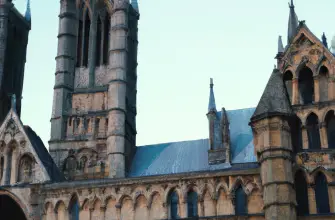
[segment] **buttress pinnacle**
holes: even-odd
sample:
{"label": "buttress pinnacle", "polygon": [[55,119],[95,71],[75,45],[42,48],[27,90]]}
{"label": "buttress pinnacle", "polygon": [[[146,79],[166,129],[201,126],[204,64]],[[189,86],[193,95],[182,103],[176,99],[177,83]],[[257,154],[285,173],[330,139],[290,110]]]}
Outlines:
{"label": "buttress pinnacle", "polygon": [[288,44],[291,43],[293,37],[297,34],[298,24],[298,18],[295,12],[295,7],[293,3],[293,0],[291,0],[291,4],[289,4],[290,11],[289,15],[288,30]]}
{"label": "buttress pinnacle", "polygon": [[30,4],[30,0],[27,0],[27,3],[25,15],[25,19],[30,22],[31,20],[31,11]]}
{"label": "buttress pinnacle", "polygon": [[214,79],[210,78],[210,93],[209,97],[208,112],[215,111],[216,111],[216,106],[214,94],[213,85],[214,87],[213,80]]}

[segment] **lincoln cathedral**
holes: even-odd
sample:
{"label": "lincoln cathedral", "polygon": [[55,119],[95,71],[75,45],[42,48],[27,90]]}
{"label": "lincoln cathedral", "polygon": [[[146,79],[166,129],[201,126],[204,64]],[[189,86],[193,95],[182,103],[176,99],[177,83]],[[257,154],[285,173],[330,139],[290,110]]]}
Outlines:
{"label": "lincoln cathedral", "polygon": [[[92,1],[60,0],[60,6],[53,103],[51,115],[51,136],[47,147],[29,125],[24,125],[20,118],[22,90],[29,32],[31,28],[31,17],[29,0],[25,14],[21,14],[10,0],[0,0],[0,220],[165,220],[169,219],[210,220],[284,220],[335,219],[335,38],[329,47],[324,33],[320,39],[308,28],[306,20],[298,20],[293,0],[289,4],[288,12],[287,45],[283,45],[281,35],[278,39],[278,52],[274,54],[276,64],[273,70],[269,70],[269,79],[256,107],[236,110],[228,110],[216,107],[213,78],[209,80],[209,92],[208,109],[204,109],[203,117],[208,118],[208,138],[188,141],[136,146],[137,78],[142,76],[137,73],[138,25],[140,14],[137,0],[100,0]],[[222,86],[222,82],[215,83]]]}

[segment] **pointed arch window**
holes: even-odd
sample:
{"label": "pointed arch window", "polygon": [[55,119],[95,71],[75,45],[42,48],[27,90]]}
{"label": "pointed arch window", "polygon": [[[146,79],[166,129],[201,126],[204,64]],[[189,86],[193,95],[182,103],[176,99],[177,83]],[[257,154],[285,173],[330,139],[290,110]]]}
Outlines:
{"label": "pointed arch window", "polygon": [[83,34],[83,22],[80,18],[79,20],[78,27],[78,31],[77,48],[77,57],[76,66],[79,67],[81,66],[82,54],[82,50]]}
{"label": "pointed arch window", "polygon": [[73,199],[72,203],[71,203],[69,211],[69,215],[70,219],[68,220],[79,220],[79,203],[77,199]]}
{"label": "pointed arch window", "polygon": [[243,189],[241,185],[236,189],[235,194],[235,215],[240,215],[240,216],[248,214],[247,213],[247,196]]}
{"label": "pointed arch window", "polygon": [[328,69],[324,66],[323,65],[320,69],[319,76],[319,92],[320,102],[327,101],[328,101]]}
{"label": "pointed arch window", "polygon": [[91,21],[90,19],[88,10],[86,10],[85,18],[84,22],[84,33],[83,50],[83,61],[82,65],[86,67],[87,67],[88,63],[89,42],[90,32]]}
{"label": "pointed arch window", "polygon": [[102,35],[102,31],[103,27],[101,26],[104,24],[102,24],[100,16],[99,15],[97,19],[96,38],[96,66],[100,66],[101,59],[102,59],[101,55]]}
{"label": "pointed arch window", "polygon": [[319,149],[321,148],[320,135],[319,128],[319,124],[318,117],[313,113],[309,115],[307,119],[306,124],[307,133],[308,137],[309,149]]}
{"label": "pointed arch window", "polygon": [[329,201],[328,188],[326,176],[322,173],[320,172],[316,175],[315,180],[315,197],[317,209],[318,214],[319,213],[329,213],[330,211]]}
{"label": "pointed arch window", "polygon": [[105,15],[104,28],[104,33],[103,50],[103,64],[108,64],[108,58],[109,44],[109,40],[110,24],[110,15],[107,13],[106,17]]}
{"label": "pointed arch window", "polygon": [[314,100],[314,84],[313,73],[308,67],[304,67],[299,73],[299,80],[298,78],[299,85],[299,89],[301,101],[301,104],[309,104],[313,102]]}
{"label": "pointed arch window", "polygon": [[169,197],[170,211],[170,219],[177,219],[179,218],[178,213],[179,199],[178,195],[176,191],[172,191]]}
{"label": "pointed arch window", "polygon": [[19,163],[18,178],[18,182],[30,182],[32,177],[33,165],[33,161],[30,156],[26,155],[22,157]]}
{"label": "pointed arch window", "polygon": [[198,197],[197,193],[192,190],[190,190],[187,195],[187,203],[188,217],[194,217],[198,216],[198,206],[197,208],[198,201]]}
{"label": "pointed arch window", "polygon": [[8,185],[6,184],[10,184],[11,174],[12,167],[12,163],[13,149],[9,149],[7,153],[7,157],[6,170],[5,184]]}
{"label": "pointed arch window", "polygon": [[296,199],[298,204],[297,208],[297,212],[298,216],[301,216],[309,214],[309,210],[308,193],[307,183],[304,175],[302,171],[298,171],[295,176],[295,183]]}
{"label": "pointed arch window", "polygon": [[335,112],[333,110],[328,112],[325,119],[326,123],[327,134],[328,144],[328,148],[333,149],[335,149]]}

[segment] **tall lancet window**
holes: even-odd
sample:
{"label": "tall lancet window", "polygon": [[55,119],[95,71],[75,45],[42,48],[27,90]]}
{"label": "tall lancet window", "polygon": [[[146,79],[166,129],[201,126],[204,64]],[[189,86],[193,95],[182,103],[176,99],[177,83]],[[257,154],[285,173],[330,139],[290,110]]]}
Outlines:
{"label": "tall lancet window", "polygon": [[287,71],[287,73],[286,71],[283,78],[285,86],[291,102],[292,102],[292,83],[293,75],[291,71]]}
{"label": "tall lancet window", "polygon": [[90,27],[91,23],[88,10],[86,10],[85,20],[84,27],[84,34],[83,51],[83,66],[86,66],[87,68],[88,62],[88,58],[89,52],[88,54],[89,47],[89,43]]}
{"label": "tall lancet window", "polygon": [[319,94],[320,102],[327,101],[328,101],[328,69],[324,66],[323,65],[320,69],[319,76]]}
{"label": "tall lancet window", "polygon": [[320,172],[316,175],[315,180],[315,197],[317,209],[317,213],[328,213],[330,212],[329,199],[328,188],[326,176],[322,173]]}
{"label": "tall lancet window", "polygon": [[109,44],[109,40],[110,24],[110,17],[108,13],[107,13],[105,17],[104,26],[104,32],[103,49],[103,64],[108,64],[108,58]]}
{"label": "tall lancet window", "polygon": [[319,124],[318,117],[313,113],[309,115],[306,122],[306,125],[308,137],[309,149],[320,149],[321,147],[320,137],[319,128]]}
{"label": "tall lancet window", "polygon": [[298,216],[308,215],[309,211],[308,192],[307,183],[304,175],[302,171],[298,171],[295,176],[295,188],[296,192],[297,208],[297,212]]}
{"label": "tall lancet window", "polygon": [[178,213],[179,199],[178,195],[176,191],[172,191],[174,192],[171,192],[169,199],[170,211],[170,219],[177,219],[179,218]]}
{"label": "tall lancet window", "polygon": [[188,217],[194,217],[198,216],[198,206],[197,208],[198,201],[198,197],[197,193],[192,190],[188,192],[187,197],[187,205]]}
{"label": "tall lancet window", "polygon": [[69,210],[69,216],[70,218],[68,219],[73,220],[79,220],[79,204],[77,199],[75,198],[73,198],[70,205]]}
{"label": "tall lancet window", "polygon": [[313,73],[308,67],[304,67],[299,73],[299,89],[301,101],[301,104],[309,104],[313,102],[314,100],[314,84]]}
{"label": "tall lancet window", "polygon": [[13,149],[9,149],[7,153],[7,158],[6,171],[5,184],[10,184],[11,175],[12,165],[12,161]]}
{"label": "tall lancet window", "polygon": [[235,215],[246,215],[247,213],[247,196],[243,189],[241,185],[236,189],[235,194]]}
{"label": "tall lancet window", "polygon": [[333,149],[335,149],[335,112],[332,110],[327,113],[325,121],[326,121],[327,134],[328,140],[328,148]]}
{"label": "tall lancet window", "polygon": [[101,60],[102,56],[101,58],[101,52],[102,36],[102,25],[104,24],[102,24],[100,16],[98,16],[97,21],[97,27],[96,31],[97,29],[96,36],[96,66],[100,66]]}

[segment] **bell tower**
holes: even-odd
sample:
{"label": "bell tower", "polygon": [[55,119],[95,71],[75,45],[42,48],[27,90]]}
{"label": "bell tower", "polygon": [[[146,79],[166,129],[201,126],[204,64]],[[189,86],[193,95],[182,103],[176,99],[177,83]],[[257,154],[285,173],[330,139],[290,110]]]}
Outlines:
{"label": "bell tower", "polygon": [[[137,48],[138,42],[137,37],[139,14],[137,0],[131,3],[127,0],[115,1],[113,5],[110,1],[90,1],[90,4],[77,4],[75,0],[61,0],[60,21],[58,39],[58,53],[56,59],[56,80],[54,88],[54,96],[51,123],[50,153],[58,166],[62,169],[65,175],[72,179],[89,178],[125,177],[136,147],[136,125],[135,121],[136,115],[137,71]],[[76,161],[77,166],[68,166],[68,161]]]}

